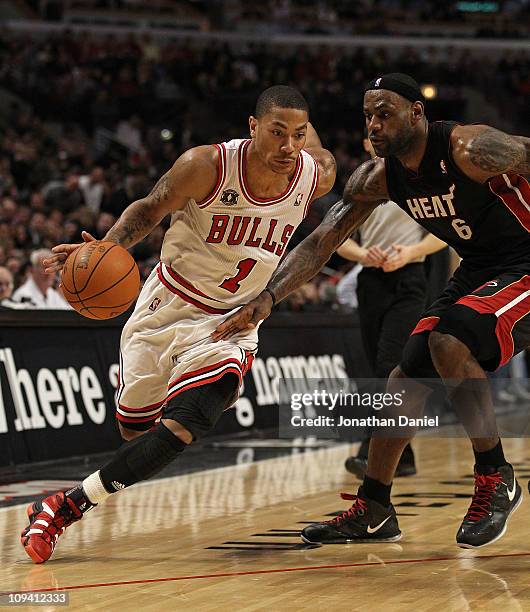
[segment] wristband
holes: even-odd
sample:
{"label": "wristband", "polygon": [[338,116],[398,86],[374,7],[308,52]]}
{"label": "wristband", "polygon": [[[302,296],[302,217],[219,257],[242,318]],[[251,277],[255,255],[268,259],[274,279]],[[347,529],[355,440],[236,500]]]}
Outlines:
{"label": "wristband", "polygon": [[276,303],[276,298],[272,290],[266,287],[263,292],[267,292],[271,297],[273,307]]}

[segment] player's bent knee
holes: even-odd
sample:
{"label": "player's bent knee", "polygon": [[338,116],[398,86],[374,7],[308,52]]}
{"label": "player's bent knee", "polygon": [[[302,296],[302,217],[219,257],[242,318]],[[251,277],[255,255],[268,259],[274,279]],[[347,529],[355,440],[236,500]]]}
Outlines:
{"label": "player's bent knee", "polygon": [[118,420],[118,425],[120,434],[122,439],[126,441],[130,441],[135,439],[145,434],[149,430],[137,430],[131,429],[125,426],[120,422]]}
{"label": "player's bent knee", "polygon": [[213,428],[224,411],[232,406],[239,396],[239,379],[235,374],[227,373],[217,381],[193,388],[184,391],[168,401],[163,413],[163,420],[167,427],[173,430],[170,426],[169,421],[175,422],[186,431],[191,433],[193,440],[197,440]]}
{"label": "player's bent knee", "polygon": [[193,434],[179,422],[173,419],[168,418],[164,418],[160,420],[169,430],[183,442],[186,444],[190,444],[193,440]]}
{"label": "player's bent knee", "polygon": [[495,362],[498,358],[499,345],[496,334],[497,317],[491,313],[481,313],[462,304],[457,303],[450,307],[442,316],[430,338],[429,347],[433,358],[436,356],[448,362],[467,359],[471,354],[477,361],[487,363],[491,361]]}
{"label": "player's bent knee", "polygon": [[457,338],[451,334],[447,333],[443,333],[436,331],[432,331],[429,336],[429,348],[432,356],[441,359],[454,359],[464,354],[469,353],[469,348]]}

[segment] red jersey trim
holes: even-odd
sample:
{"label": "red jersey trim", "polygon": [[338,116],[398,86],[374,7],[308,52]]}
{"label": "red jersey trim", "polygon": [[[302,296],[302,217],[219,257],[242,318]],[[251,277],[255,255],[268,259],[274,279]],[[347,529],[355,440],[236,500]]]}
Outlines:
{"label": "red jersey trim", "polygon": [[192,284],[183,277],[177,273],[170,267],[164,264],[160,264],[165,266],[164,267],[165,272],[170,275],[173,280],[184,288],[198,296],[203,297],[217,302],[221,301],[209,296],[193,286]]}
{"label": "red jersey trim", "polygon": [[193,297],[188,295],[170,283],[163,275],[163,270],[161,264],[157,269],[157,274],[159,279],[164,286],[173,293],[179,296],[183,300],[204,311],[210,314],[226,314],[234,309],[221,309],[215,308],[201,302]]}
{"label": "red jersey trim", "polygon": [[530,186],[527,180],[519,174],[503,174],[498,176],[493,177],[488,183],[489,188],[496,196],[500,198],[505,205],[527,231],[530,232]]}
{"label": "red jersey trim", "polygon": [[219,152],[217,166],[218,164],[218,177],[217,182],[213,190],[209,196],[200,202],[197,202],[197,206],[202,209],[211,204],[217,197],[225,181],[226,175],[226,150],[224,144],[222,143],[212,145],[217,148]]}
{"label": "red jersey trim", "polygon": [[305,219],[309,211],[311,204],[313,200],[314,193],[315,193],[318,187],[319,179],[319,169],[317,161],[313,157],[313,161],[315,165],[315,169],[313,177],[313,180],[308,198],[305,206],[303,218]]}
{"label": "red jersey trim", "polygon": [[285,191],[278,197],[270,199],[263,199],[253,196],[250,191],[246,179],[246,152],[252,140],[245,140],[239,145],[238,154],[238,173],[240,185],[244,196],[249,202],[258,206],[273,205],[283,201],[293,193],[298,183],[302,173],[304,161],[302,152],[298,155],[297,162],[294,174]]}

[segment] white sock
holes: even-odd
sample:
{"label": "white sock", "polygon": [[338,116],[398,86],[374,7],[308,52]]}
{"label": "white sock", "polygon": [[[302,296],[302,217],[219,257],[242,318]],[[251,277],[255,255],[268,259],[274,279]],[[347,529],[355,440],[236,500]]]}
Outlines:
{"label": "white sock", "polygon": [[105,500],[109,496],[111,495],[105,488],[101,480],[99,470],[88,476],[82,483],[83,489],[87,497],[92,504],[98,504]]}

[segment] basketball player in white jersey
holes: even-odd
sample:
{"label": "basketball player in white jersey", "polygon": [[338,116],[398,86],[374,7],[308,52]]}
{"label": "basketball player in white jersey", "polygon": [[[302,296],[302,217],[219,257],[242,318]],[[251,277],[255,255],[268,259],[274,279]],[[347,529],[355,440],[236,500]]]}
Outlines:
{"label": "basketball player in white jersey", "polygon": [[[215,425],[221,414],[237,400],[242,379],[257,349],[257,330],[244,331],[225,342],[213,342],[210,335],[227,315],[262,292],[287,248],[290,238],[307,213],[312,200],[330,191],[335,179],[335,159],[323,146],[308,120],[308,105],[297,89],[275,85],[259,95],[254,116],[249,119],[251,139],[193,148],[182,155],[146,197],[130,204],[104,238],[129,249],[152,231],[168,213],[172,222],[164,238],[160,263],[145,283],[132,316],[123,329],[120,350],[120,381],[116,396],[119,427],[125,442],[110,462],[69,491],[54,494],[28,507],[29,525],[21,534],[22,545],[35,563],[47,561],[64,529],[113,493],[156,474]],[[46,263],[47,271],[55,273],[78,245],[58,245]],[[84,231],[84,241],[95,239]]]}

